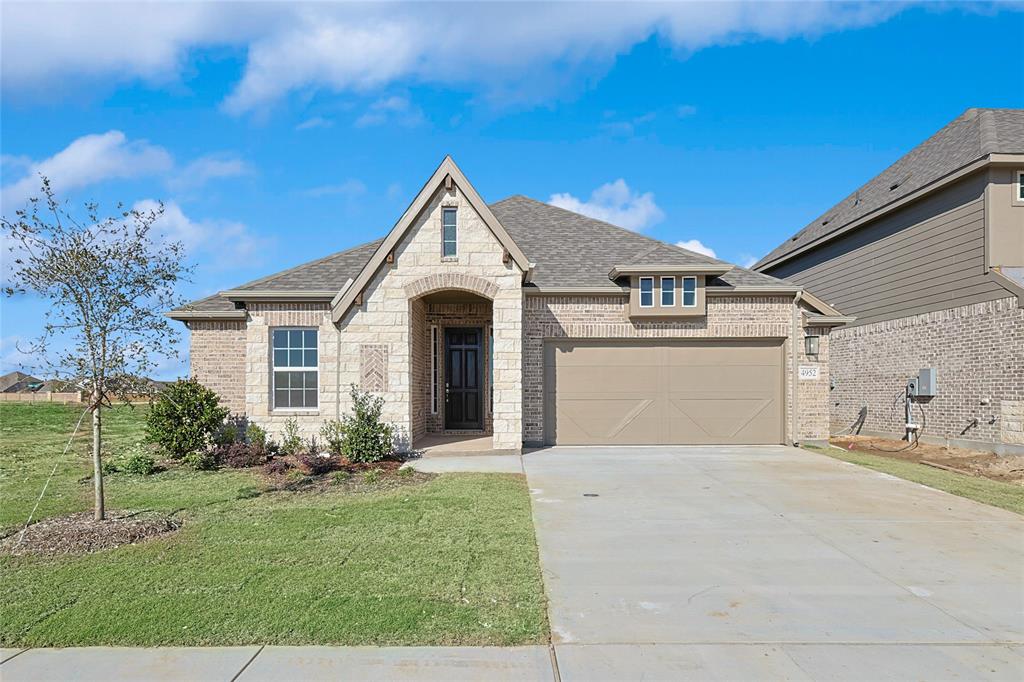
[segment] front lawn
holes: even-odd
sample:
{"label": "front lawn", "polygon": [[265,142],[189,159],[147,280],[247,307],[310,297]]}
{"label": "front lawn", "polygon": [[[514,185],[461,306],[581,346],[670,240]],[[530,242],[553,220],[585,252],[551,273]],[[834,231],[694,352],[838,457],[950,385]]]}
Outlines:
{"label": "front lawn", "polygon": [[[6,646],[283,644],[518,644],[542,642],[547,638],[546,608],[526,484],[522,477],[506,475],[444,475],[428,482],[380,492],[353,492],[347,489],[257,493],[266,487],[257,470],[199,472],[176,468],[145,478],[120,474],[107,477],[108,508],[174,512],[185,524],[175,535],[83,556],[0,558],[0,644]],[[0,524],[8,532],[24,522],[77,417],[76,407],[0,403]],[[37,517],[89,509],[88,429],[58,468]],[[115,450],[140,438],[143,409],[118,408],[108,415],[110,449]]]}
{"label": "front lawn", "polygon": [[900,459],[831,447],[820,447],[804,445],[806,449],[941,490],[956,495],[1018,513],[1024,515],[1024,486],[952,472]]}

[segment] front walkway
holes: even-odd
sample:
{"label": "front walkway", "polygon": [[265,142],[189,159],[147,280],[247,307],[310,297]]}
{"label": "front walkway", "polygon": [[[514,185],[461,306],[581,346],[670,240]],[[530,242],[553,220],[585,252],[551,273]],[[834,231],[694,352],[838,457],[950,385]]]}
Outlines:
{"label": "front walkway", "polygon": [[522,457],[530,485],[558,669],[562,680],[661,679],[1024,679],[1024,519],[1017,515],[816,454],[780,446],[753,447],[553,448]]}

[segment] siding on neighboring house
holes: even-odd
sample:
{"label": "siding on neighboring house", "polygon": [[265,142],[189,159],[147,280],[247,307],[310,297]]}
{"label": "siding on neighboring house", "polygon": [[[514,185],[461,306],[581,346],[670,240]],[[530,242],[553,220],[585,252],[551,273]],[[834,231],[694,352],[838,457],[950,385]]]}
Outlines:
{"label": "siding on neighboring house", "polygon": [[989,175],[984,171],[973,174],[925,199],[905,207],[765,272],[801,284],[844,313],[858,317],[855,326],[1005,298],[1007,292],[986,275],[985,268],[985,190]]}

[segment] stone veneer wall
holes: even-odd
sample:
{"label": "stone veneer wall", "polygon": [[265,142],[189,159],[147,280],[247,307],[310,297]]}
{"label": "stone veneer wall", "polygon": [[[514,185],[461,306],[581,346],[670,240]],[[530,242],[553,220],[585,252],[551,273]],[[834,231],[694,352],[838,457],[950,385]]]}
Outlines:
{"label": "stone veneer wall", "polygon": [[[330,318],[329,304],[325,303],[251,303],[248,307],[249,318],[246,333],[244,370],[245,382],[245,413],[248,418],[266,428],[268,432],[277,437],[282,434],[285,420],[295,418],[304,437],[318,435],[322,421],[336,418],[339,413],[339,391],[348,404],[349,383],[359,383],[357,366],[356,374],[347,376],[339,386],[337,365],[338,331]],[[317,410],[273,410],[271,403],[270,369],[271,365],[271,334],[273,327],[310,327],[318,329],[319,405]]]}
{"label": "stone veneer wall", "polygon": [[[527,296],[524,309],[525,345],[523,364],[524,441],[531,444],[541,443],[544,439],[543,384],[544,380],[543,345],[545,339],[562,338],[760,338],[771,337],[784,339],[786,404],[785,437],[792,441],[791,425],[793,382],[790,343],[793,321],[793,298],[781,296],[750,296],[708,297],[706,317],[692,320],[635,321],[628,318],[628,300],[627,296]],[[796,439],[818,440],[827,438],[828,329],[800,329],[798,363],[806,364],[811,361],[803,355],[803,335],[821,334],[818,362],[819,380],[799,382],[799,404]]]}
{"label": "stone veneer wall", "polygon": [[[904,427],[902,395],[906,380],[922,368],[933,367],[937,369],[937,396],[919,400],[926,416],[922,438],[964,444],[987,444],[998,450],[1003,445],[1024,447],[1024,311],[1013,297],[832,331],[831,367],[836,386],[831,399],[831,425],[833,433],[846,432],[854,425],[863,406],[868,408],[863,430],[867,432],[903,435]],[[914,410],[915,421],[920,421],[918,408]]]}
{"label": "stone veneer wall", "polygon": [[426,322],[426,303],[420,299],[411,302],[409,308],[411,385],[412,397],[411,431],[413,441],[427,433],[427,422],[430,409],[430,400],[431,340],[429,336],[430,329]]}
{"label": "stone veneer wall", "polygon": [[191,334],[190,347],[190,375],[221,396],[221,404],[229,408],[234,415],[244,415],[246,410],[245,391],[246,321],[203,321],[197,320],[188,323]]}
{"label": "stone veneer wall", "polygon": [[[522,273],[513,262],[505,262],[504,249],[469,203],[456,188],[451,192],[438,191],[397,248],[393,264],[383,266],[365,289],[363,305],[348,312],[341,322],[339,371],[342,385],[358,377],[359,348],[365,344],[385,344],[389,350],[387,389],[379,393],[385,398],[385,418],[403,430],[407,438],[419,427],[414,420],[416,397],[411,382],[417,375],[413,367],[410,315],[414,313],[417,299],[434,292],[453,289],[473,292],[492,301],[494,352],[493,446],[497,449],[517,450],[521,448],[522,428]],[[441,255],[441,209],[448,206],[458,207],[458,259],[444,259]],[[340,398],[340,409],[347,410],[347,395]]]}

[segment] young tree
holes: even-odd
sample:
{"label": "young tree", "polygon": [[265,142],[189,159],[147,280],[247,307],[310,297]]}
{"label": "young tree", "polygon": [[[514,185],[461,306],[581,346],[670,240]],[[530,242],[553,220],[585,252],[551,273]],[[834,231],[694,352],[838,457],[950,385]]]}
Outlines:
{"label": "young tree", "polygon": [[3,292],[8,297],[32,292],[48,302],[42,334],[24,350],[56,376],[88,390],[93,429],[94,513],[96,521],[105,519],[101,461],[102,409],[114,400],[153,392],[147,375],[156,367],[156,356],[177,357],[178,336],[162,313],[180,303],[173,288],[187,279],[193,268],[184,264],[185,254],[182,243],[163,241],[154,229],[164,207],[150,211],[125,210],[119,203],[116,215],[100,218],[97,204],[85,204],[84,220],[77,219],[66,207],[58,202],[47,178],[42,178],[41,197],[31,199],[28,207],[17,211],[15,219],[0,218],[8,255]]}

